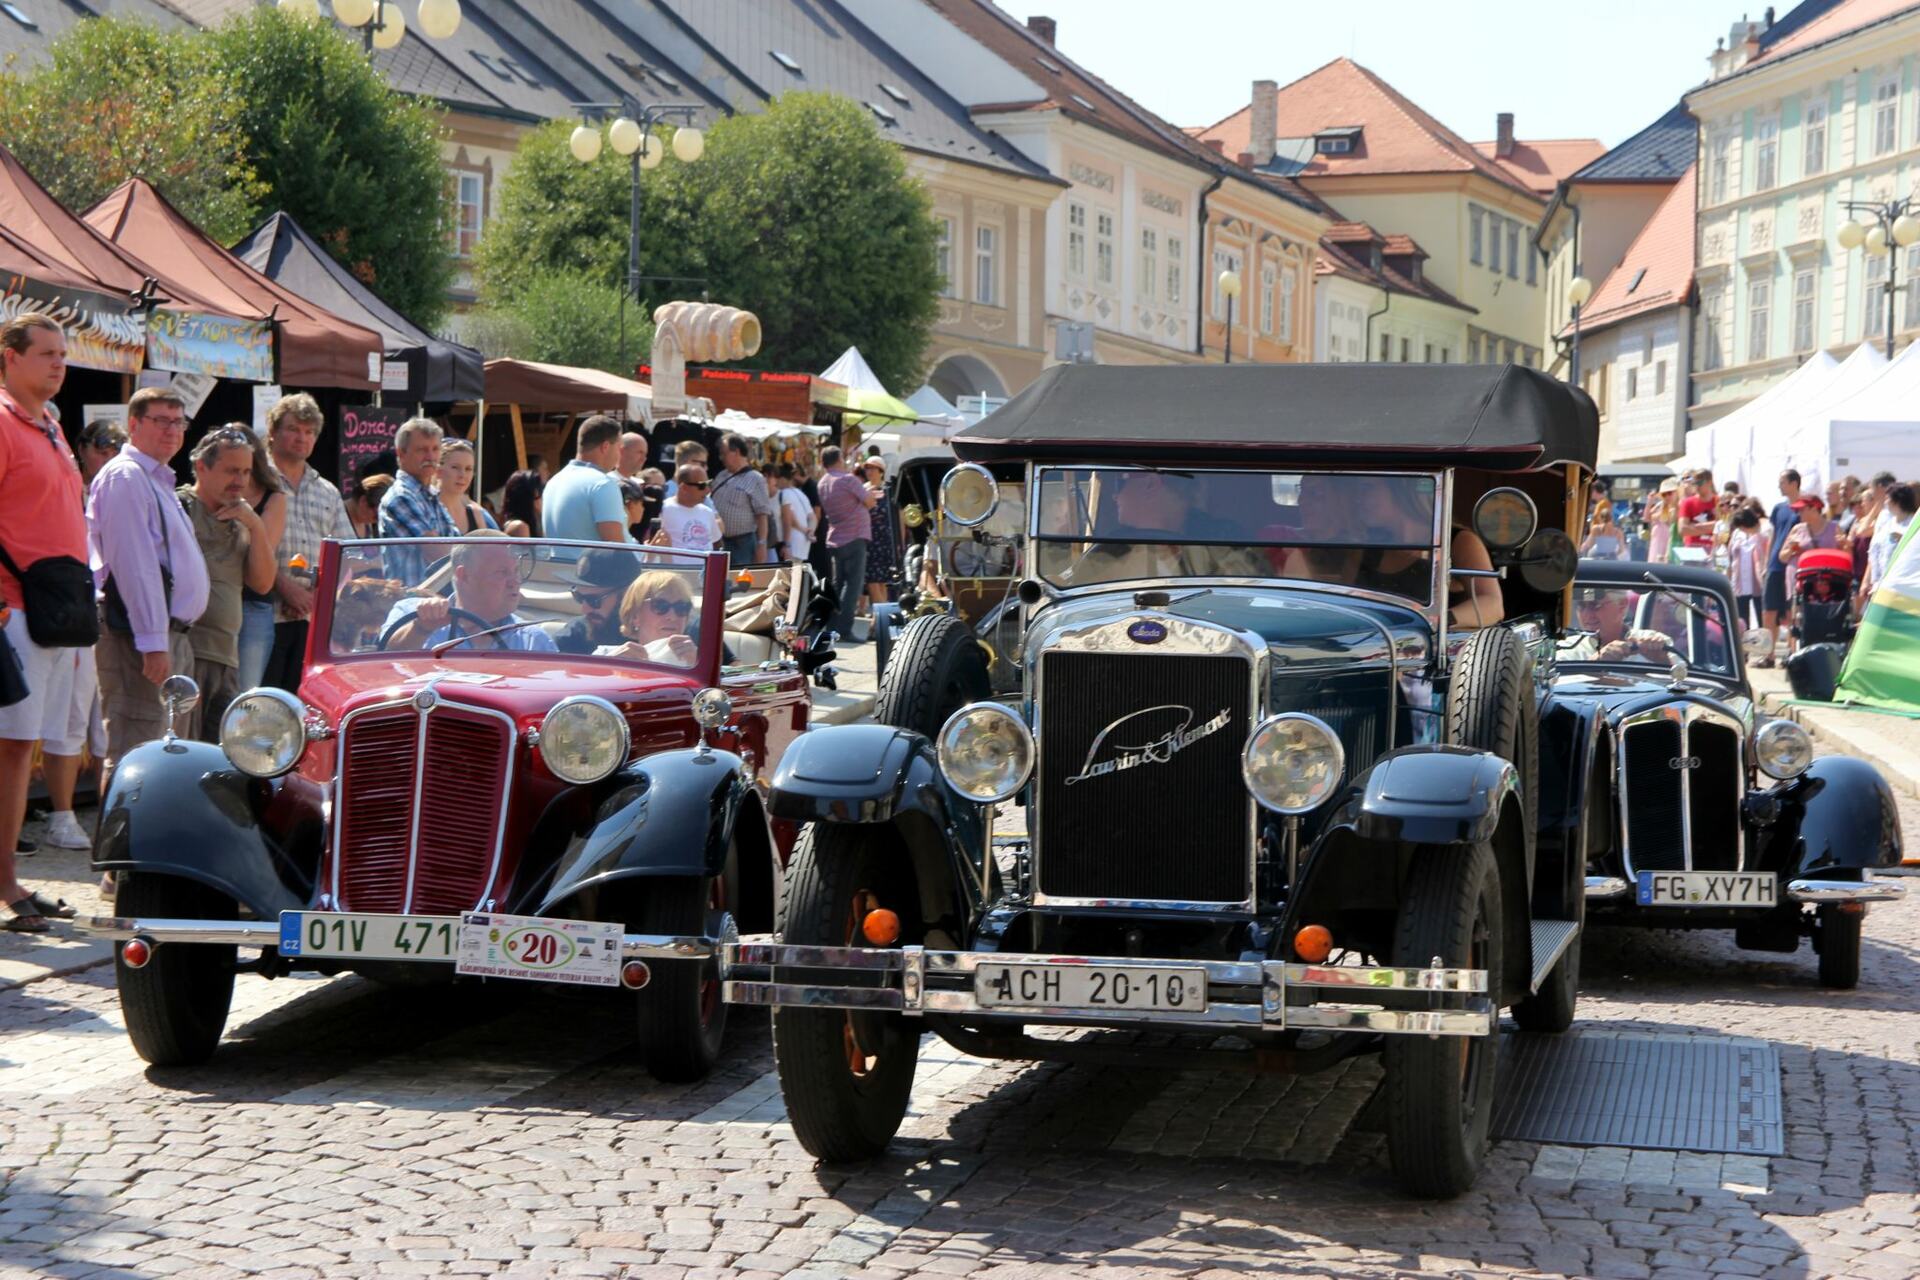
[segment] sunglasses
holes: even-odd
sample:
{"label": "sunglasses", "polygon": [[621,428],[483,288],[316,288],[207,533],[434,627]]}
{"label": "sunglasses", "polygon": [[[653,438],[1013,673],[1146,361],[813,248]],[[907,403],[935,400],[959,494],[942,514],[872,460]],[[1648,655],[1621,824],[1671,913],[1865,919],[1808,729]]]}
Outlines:
{"label": "sunglasses", "polygon": [[588,607],[597,607],[610,597],[618,593],[621,588],[609,588],[597,591],[577,587],[570,590],[570,594],[576,602]]}
{"label": "sunglasses", "polygon": [[645,603],[650,611],[659,616],[676,615],[681,618],[689,618],[692,611],[692,602],[688,600],[673,601],[657,596],[647,598]]}

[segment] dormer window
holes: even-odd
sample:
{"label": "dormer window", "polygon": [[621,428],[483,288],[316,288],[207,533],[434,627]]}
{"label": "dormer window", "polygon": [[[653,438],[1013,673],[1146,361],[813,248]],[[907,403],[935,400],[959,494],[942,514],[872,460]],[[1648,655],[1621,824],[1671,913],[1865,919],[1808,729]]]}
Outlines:
{"label": "dormer window", "polygon": [[1348,155],[1356,149],[1360,138],[1361,128],[1356,126],[1325,129],[1317,132],[1313,136],[1315,153],[1326,155]]}
{"label": "dormer window", "polygon": [[776,62],[789,72],[797,76],[803,75],[803,69],[800,63],[795,59],[780,50],[770,50],[769,54]]}

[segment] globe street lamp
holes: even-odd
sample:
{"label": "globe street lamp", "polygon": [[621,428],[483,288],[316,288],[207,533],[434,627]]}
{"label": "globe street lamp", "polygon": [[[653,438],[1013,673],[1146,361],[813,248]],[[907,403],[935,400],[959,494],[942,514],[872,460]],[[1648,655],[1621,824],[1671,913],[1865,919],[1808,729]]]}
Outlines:
{"label": "globe street lamp", "polygon": [[1217,279],[1218,286],[1226,302],[1226,338],[1224,346],[1223,363],[1231,364],[1233,321],[1233,305],[1241,290],[1241,279],[1237,273],[1230,269],[1221,272]]}
{"label": "globe street lamp", "polygon": [[1593,287],[1591,281],[1582,275],[1575,275],[1569,284],[1567,296],[1571,305],[1572,321],[1572,337],[1570,351],[1570,382],[1577,387],[1580,383],[1579,350],[1581,309],[1591,296]]}
{"label": "globe street lamp", "polygon": [[[1842,206],[1852,216],[1836,230],[1836,242],[1844,251],[1859,248],[1872,257],[1889,257],[1886,282],[1886,320],[1885,337],[1886,355],[1891,358],[1894,352],[1895,314],[1895,291],[1913,285],[1896,285],[1897,263],[1890,256],[1896,246],[1903,248],[1920,241],[1920,219],[1915,216],[1916,201],[1909,197],[1885,202],[1842,202]],[[1857,215],[1867,214],[1864,224]]]}
{"label": "globe street lamp", "polygon": [[[388,50],[398,46],[405,34],[405,19],[395,0],[332,0],[332,16],[348,27],[362,29],[365,48]],[[420,0],[416,11],[419,30],[430,39],[445,39],[453,35],[461,23],[462,16],[459,0]],[[313,17],[321,16],[318,0],[276,0],[280,9],[291,14]]]}
{"label": "globe street lamp", "polygon": [[[620,309],[620,349],[625,355],[625,310],[627,297],[639,298],[640,173],[660,165],[669,146],[678,160],[694,163],[704,154],[704,134],[693,122],[702,105],[688,103],[644,104],[625,96],[620,103],[573,103],[594,120],[609,113],[617,113],[605,129],[605,140],[617,155],[629,158],[631,169],[627,278]],[[568,150],[579,163],[591,164],[601,155],[603,135],[597,124],[581,123],[569,134]],[[681,120],[668,143],[654,133],[655,125],[670,119]]]}

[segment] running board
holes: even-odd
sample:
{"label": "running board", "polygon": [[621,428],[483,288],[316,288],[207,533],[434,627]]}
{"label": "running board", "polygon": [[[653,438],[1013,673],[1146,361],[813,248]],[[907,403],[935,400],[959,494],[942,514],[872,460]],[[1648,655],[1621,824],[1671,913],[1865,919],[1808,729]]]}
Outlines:
{"label": "running board", "polygon": [[1535,919],[1531,925],[1533,968],[1530,990],[1536,994],[1555,964],[1578,936],[1581,926],[1578,922],[1554,919]]}

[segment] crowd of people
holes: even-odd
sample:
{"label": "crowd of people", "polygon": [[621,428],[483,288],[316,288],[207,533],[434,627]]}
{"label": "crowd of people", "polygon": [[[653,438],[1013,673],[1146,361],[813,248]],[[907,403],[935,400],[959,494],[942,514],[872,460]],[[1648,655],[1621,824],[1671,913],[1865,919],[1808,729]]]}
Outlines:
{"label": "crowd of people", "polygon": [[[188,437],[190,411],[178,391],[143,387],[128,401],[125,426],[107,418],[84,424],[70,448],[53,403],[66,377],[66,339],[58,322],[42,314],[20,313],[0,328],[0,803],[0,928],[39,933],[75,909],[20,882],[17,859],[38,849],[22,836],[34,753],[38,747],[51,815],[41,838],[58,849],[92,846],[74,811],[83,757],[99,761],[101,795],[128,749],[169,732],[214,740],[226,707],[239,692],[262,685],[298,691],[313,608],[314,573],[324,540],[458,538],[481,533],[726,550],[733,565],[808,561],[840,591],[840,643],[851,645],[861,600],[886,601],[896,559],[883,461],[873,456],[852,469],[836,447],[821,451],[818,471],[789,462],[757,467],[744,437],[723,436],[716,469],[697,440],[676,446],[673,479],[649,464],[649,439],[611,416],[591,416],[579,428],[575,457],[552,476],[539,460],[510,476],[494,508],[477,492],[475,447],[422,417],[397,428],[391,470],[353,476],[345,494],[309,464],[325,424],[319,404],[306,393],[282,396],[267,413],[264,439],[244,422],[208,430],[191,449],[192,484],[178,485],[173,461]],[[623,643],[677,655],[688,646],[670,584],[601,601]],[[422,547],[386,548],[387,571],[410,582],[424,574]],[[201,696],[192,708],[168,707],[160,689],[172,674],[192,675]],[[421,625],[440,622],[422,605]]]}
{"label": "crowd of people", "polygon": [[[1920,506],[1920,481],[1901,482],[1889,471],[1865,481],[1850,475],[1828,484],[1823,496],[1803,492],[1802,474],[1789,467],[1777,479],[1782,499],[1770,508],[1731,479],[1718,487],[1710,470],[1694,470],[1663,482],[1647,499],[1639,515],[1644,535],[1644,558],[1653,562],[1696,561],[1722,570],[1732,584],[1742,627],[1765,629],[1770,641],[1754,665],[1774,667],[1785,620],[1791,615],[1796,589],[1796,569],[1809,550],[1844,552],[1852,564],[1847,589],[1857,615],[1889,568],[1892,555]],[[1579,549],[1583,558],[1635,559],[1638,548],[1601,482],[1596,480],[1591,518]]]}

